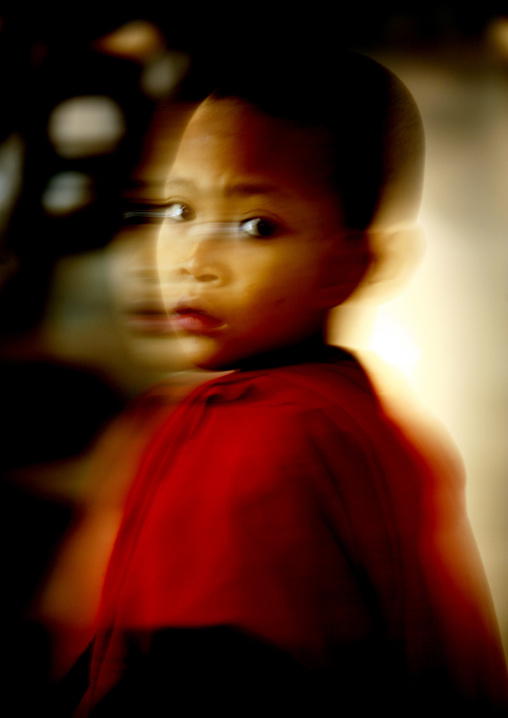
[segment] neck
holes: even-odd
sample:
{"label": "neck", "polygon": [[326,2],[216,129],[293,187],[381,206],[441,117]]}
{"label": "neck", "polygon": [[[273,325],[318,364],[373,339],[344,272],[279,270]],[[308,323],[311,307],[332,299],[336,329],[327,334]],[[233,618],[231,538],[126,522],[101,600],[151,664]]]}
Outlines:
{"label": "neck", "polygon": [[292,345],[276,349],[243,359],[236,368],[241,371],[282,366],[287,366],[304,363],[330,361],[336,359],[338,354],[343,350],[326,344],[322,334],[316,334]]}

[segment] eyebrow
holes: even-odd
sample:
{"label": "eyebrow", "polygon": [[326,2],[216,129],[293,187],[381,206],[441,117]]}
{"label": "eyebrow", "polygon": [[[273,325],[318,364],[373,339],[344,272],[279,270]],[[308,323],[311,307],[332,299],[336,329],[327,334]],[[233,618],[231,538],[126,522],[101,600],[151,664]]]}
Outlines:
{"label": "eyebrow", "polygon": [[[275,194],[282,195],[286,194],[284,190],[277,185],[262,181],[241,181],[227,186],[223,190],[224,196],[242,196],[265,195],[271,195]],[[182,188],[198,191],[198,187],[194,181],[189,179],[176,177],[168,182],[167,187],[167,191],[176,188]]]}

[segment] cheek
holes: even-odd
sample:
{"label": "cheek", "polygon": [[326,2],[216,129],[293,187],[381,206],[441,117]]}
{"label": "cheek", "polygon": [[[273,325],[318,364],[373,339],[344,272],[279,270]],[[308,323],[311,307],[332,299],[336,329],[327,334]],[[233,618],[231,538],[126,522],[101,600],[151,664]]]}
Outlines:
{"label": "cheek", "polygon": [[245,253],[238,263],[238,269],[237,276],[243,278],[247,291],[263,293],[272,297],[280,297],[282,301],[289,296],[293,296],[299,287],[307,287],[314,282],[318,263],[314,254],[305,247],[297,246],[281,246],[267,245],[266,251],[262,253]]}
{"label": "cheek", "polygon": [[307,262],[301,263],[290,262],[283,265],[276,263],[268,267],[264,267],[263,271],[255,274],[251,271],[250,280],[245,283],[238,295],[243,307],[243,319],[253,325],[264,324],[271,318],[281,320],[285,323],[279,324],[281,328],[287,324],[294,325],[300,323],[305,324],[314,313],[313,306],[313,297],[316,291],[316,276],[313,266]]}
{"label": "cheek", "polygon": [[177,261],[177,241],[169,231],[165,223],[160,227],[157,239],[155,256],[158,275],[161,281],[170,276],[171,272]]}
{"label": "cheek", "polygon": [[316,287],[318,286],[320,277],[320,264],[315,254],[311,252],[307,252],[302,249],[295,252],[276,274],[276,295],[280,297],[282,302],[287,305],[300,304],[303,302],[309,302]]}
{"label": "cheek", "polygon": [[237,297],[243,309],[243,314],[255,320],[266,316],[266,312],[279,312],[288,302],[290,295],[289,289],[292,283],[286,275],[278,269],[276,264],[261,267],[250,265],[243,274],[243,279],[238,285]]}

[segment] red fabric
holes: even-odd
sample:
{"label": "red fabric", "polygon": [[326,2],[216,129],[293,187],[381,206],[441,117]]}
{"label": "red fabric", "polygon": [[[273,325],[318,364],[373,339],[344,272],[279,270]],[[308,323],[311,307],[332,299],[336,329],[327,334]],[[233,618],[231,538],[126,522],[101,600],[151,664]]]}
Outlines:
{"label": "red fabric", "polygon": [[288,652],[310,669],[328,665],[335,647],[358,643],[382,627],[388,645],[400,646],[410,676],[417,676],[436,664],[448,666],[463,691],[504,693],[504,668],[488,593],[464,512],[461,468],[441,438],[432,438],[420,427],[403,431],[386,415],[357,361],[347,356],[340,361],[234,373],[196,389],[168,418],[149,445],[132,488],[106,580],[92,669],[91,693],[97,701],[118,679],[121,668],[124,631],[231,624]]}

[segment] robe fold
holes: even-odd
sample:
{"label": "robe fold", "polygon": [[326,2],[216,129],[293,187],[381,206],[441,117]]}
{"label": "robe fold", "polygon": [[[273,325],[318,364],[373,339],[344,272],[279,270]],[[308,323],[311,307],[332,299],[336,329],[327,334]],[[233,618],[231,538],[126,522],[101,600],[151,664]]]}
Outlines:
{"label": "robe fold", "polygon": [[170,695],[185,685],[189,695],[207,680],[209,696],[223,679],[222,701],[238,687],[254,696],[256,691],[242,682],[247,674],[255,676],[259,690],[278,674],[281,706],[304,685],[300,698],[317,707],[318,696],[351,706],[386,709],[403,716],[470,708],[474,715],[502,714],[506,693],[506,675],[490,596],[465,511],[463,469],[448,441],[413,413],[402,426],[381,402],[365,372],[351,355],[339,350],[326,360],[246,370],[228,374],[198,387],[170,414],[148,444],[129,495],[105,584],[92,660],[90,686],[78,716],[95,705],[93,716],[114,715],[103,708],[121,685],[128,692],[136,682],[136,670],[145,677],[134,702],[142,692]]}

